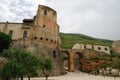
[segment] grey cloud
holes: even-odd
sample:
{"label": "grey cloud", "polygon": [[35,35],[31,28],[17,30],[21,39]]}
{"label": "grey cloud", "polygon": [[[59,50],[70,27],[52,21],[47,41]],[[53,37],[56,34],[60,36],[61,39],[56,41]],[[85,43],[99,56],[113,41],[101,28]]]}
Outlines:
{"label": "grey cloud", "polygon": [[0,17],[1,17],[0,20],[1,21],[5,21],[16,22],[20,22],[23,20],[21,19],[28,18],[32,18],[34,16],[37,9],[37,5],[38,6],[36,2],[32,0],[4,0],[0,1],[0,14],[4,16],[1,16]]}
{"label": "grey cloud", "polygon": [[119,35],[120,29],[120,11],[120,0],[72,0],[58,1],[59,4],[57,4],[57,0],[52,0],[54,1],[45,2],[48,3],[46,4],[56,8],[54,9],[58,10],[58,23],[60,24],[62,33],[63,32],[65,32],[72,33],[70,32],[76,33],[80,33],[88,35],[99,38],[111,39],[116,40],[116,39],[120,39],[120,33]]}

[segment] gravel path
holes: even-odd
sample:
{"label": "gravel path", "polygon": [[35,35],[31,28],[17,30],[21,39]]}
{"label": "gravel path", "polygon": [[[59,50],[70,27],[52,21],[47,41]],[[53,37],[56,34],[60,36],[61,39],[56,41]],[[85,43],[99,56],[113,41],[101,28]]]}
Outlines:
{"label": "gravel path", "polygon": [[[69,72],[65,75],[57,76],[53,77],[49,77],[49,80],[120,80],[120,77],[115,78],[113,77],[106,77],[98,75],[94,76],[96,75],[91,75],[86,73],[80,72]],[[45,80],[45,78],[31,78],[31,80]],[[25,78],[24,80],[29,80]]]}

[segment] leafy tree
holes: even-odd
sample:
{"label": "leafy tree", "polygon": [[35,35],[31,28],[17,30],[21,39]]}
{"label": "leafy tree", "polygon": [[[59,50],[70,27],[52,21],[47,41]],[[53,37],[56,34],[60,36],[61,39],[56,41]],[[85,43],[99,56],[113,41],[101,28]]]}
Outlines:
{"label": "leafy tree", "polygon": [[[19,63],[23,65],[25,75],[28,76],[29,80],[30,80],[30,76],[31,77],[37,76],[37,70],[39,66],[39,64],[41,60],[33,55],[29,52],[17,49],[7,49],[9,50],[4,50],[2,54],[2,56],[7,58],[8,60],[13,61],[17,63]],[[21,80],[23,80],[23,75],[22,75],[18,77],[21,77]]]}
{"label": "leafy tree", "polygon": [[28,76],[28,80],[30,80],[30,77],[34,77],[37,76],[37,70],[39,67],[39,63],[41,63],[41,62],[40,58],[38,58],[32,55],[30,55],[26,57],[28,59],[24,60],[25,62],[24,67],[25,65],[26,71],[26,75]]}
{"label": "leafy tree", "polygon": [[8,49],[10,44],[12,40],[11,36],[2,32],[0,32],[0,52],[4,51],[2,50],[4,49]]}
{"label": "leafy tree", "polygon": [[48,78],[50,74],[53,67],[52,66],[52,60],[48,57],[49,58],[44,58],[46,59],[41,62],[41,67],[42,71],[46,78],[46,80],[48,80]]}
{"label": "leafy tree", "polygon": [[7,63],[6,63],[2,69],[1,68],[0,74],[3,80],[5,79],[6,80],[7,79],[8,80],[12,78],[16,78],[22,75],[24,75],[25,71],[23,65],[22,64],[11,61]]}

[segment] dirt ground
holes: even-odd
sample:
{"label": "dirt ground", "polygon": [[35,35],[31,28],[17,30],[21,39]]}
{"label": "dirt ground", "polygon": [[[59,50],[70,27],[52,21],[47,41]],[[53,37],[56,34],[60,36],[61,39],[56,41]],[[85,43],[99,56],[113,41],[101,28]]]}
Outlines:
{"label": "dirt ground", "polygon": [[[93,75],[81,72],[68,72],[67,74],[59,76],[49,77],[49,80],[120,80],[120,77],[110,77],[104,76],[106,77],[98,75]],[[43,78],[31,78],[31,80],[45,80],[45,78],[41,77]],[[24,80],[29,80],[26,78],[24,78]]]}

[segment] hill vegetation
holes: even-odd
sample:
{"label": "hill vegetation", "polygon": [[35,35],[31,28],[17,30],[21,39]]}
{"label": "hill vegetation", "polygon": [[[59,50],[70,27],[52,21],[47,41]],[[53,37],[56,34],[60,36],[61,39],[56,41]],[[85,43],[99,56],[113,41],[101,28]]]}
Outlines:
{"label": "hill vegetation", "polygon": [[67,33],[69,34],[64,33],[60,33],[61,38],[62,48],[68,49],[72,48],[75,43],[89,44],[96,45],[110,46],[110,48],[113,41],[111,40],[101,39],[95,38],[81,34],[77,34]]}

